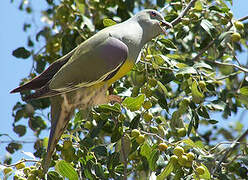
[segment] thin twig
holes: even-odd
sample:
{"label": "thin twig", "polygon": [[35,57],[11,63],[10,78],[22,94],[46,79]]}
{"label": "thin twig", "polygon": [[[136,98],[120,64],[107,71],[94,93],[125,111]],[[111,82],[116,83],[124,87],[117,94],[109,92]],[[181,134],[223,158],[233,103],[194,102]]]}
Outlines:
{"label": "thin twig", "polygon": [[[36,162],[37,163],[37,162],[40,162],[39,160],[35,160],[35,159],[22,159],[22,160],[20,160],[19,162],[13,164],[7,165],[7,164],[2,164],[3,166],[5,166],[5,167],[13,167],[13,166],[16,166],[17,164],[19,164],[19,163],[23,163],[23,162]],[[1,164],[1,163],[0,164]]]}
{"label": "thin twig", "polygon": [[143,131],[141,131],[143,134],[150,135],[155,137],[163,142],[164,142],[170,145],[174,145],[174,144],[167,141],[158,135],[156,134]]}
{"label": "thin twig", "polygon": [[237,20],[239,21],[243,21],[248,19],[248,16],[244,16],[246,17],[243,17]]}
{"label": "thin twig", "polygon": [[181,20],[189,10],[194,4],[197,0],[191,0],[190,2],[186,7],[177,18],[172,21],[171,23],[173,26],[179,23]]}
{"label": "thin twig", "polygon": [[123,158],[124,164],[124,165],[123,180],[127,180],[127,160],[125,148],[125,143],[124,136],[122,136],[121,139],[121,146]]}
{"label": "thin twig", "polygon": [[247,130],[243,133],[242,134],[239,138],[236,139],[226,151],[224,155],[222,157],[218,164],[215,168],[212,173],[213,174],[218,170],[219,170],[221,165],[223,161],[227,159],[228,156],[240,143],[248,134],[248,129],[245,129]]}

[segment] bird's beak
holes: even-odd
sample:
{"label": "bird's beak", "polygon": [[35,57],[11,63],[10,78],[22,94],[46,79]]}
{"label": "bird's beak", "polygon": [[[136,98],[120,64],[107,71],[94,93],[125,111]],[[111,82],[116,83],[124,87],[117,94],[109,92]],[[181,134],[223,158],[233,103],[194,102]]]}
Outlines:
{"label": "bird's beak", "polygon": [[[159,24],[164,34],[167,35],[166,29],[172,28],[173,27],[171,23],[168,22],[163,20],[164,21],[160,21]],[[164,29],[164,27],[165,27],[165,28]]]}

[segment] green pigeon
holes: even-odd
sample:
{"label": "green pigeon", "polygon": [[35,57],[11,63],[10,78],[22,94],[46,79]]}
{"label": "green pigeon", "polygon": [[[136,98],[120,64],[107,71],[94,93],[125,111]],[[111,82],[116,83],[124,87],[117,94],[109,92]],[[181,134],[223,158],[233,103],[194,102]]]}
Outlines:
{"label": "green pigeon", "polygon": [[45,172],[48,170],[51,157],[54,151],[55,147],[74,113],[74,109],[86,109],[92,106],[110,102],[111,96],[107,95],[107,90],[114,82],[122,77],[131,70],[138,58],[142,48],[148,41],[162,33],[165,33],[165,27],[170,28],[171,24],[165,21],[162,15],[157,10],[146,9],[138,13],[129,19],[123,22],[106,28],[100,31],[90,38],[82,43],[70,52],[54,62],[41,74],[25,84],[11,91],[11,93],[21,92],[27,90],[35,90],[35,92],[26,98],[26,100],[50,97],[51,105],[51,127],[46,157],[43,164],[43,168]]}

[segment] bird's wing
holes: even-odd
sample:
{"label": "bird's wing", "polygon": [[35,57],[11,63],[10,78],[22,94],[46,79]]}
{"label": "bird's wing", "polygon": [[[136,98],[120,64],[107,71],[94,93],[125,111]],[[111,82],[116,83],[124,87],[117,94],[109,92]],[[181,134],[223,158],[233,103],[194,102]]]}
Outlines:
{"label": "bird's wing", "polygon": [[60,91],[66,91],[71,89],[90,86],[104,80],[113,73],[124,63],[127,58],[128,54],[128,46],[118,39],[113,37],[109,35],[105,38],[101,38],[100,34],[87,42],[80,47],[78,49],[68,62],[56,73],[49,85],[50,89]]}
{"label": "bird's wing", "polygon": [[75,90],[82,87],[88,87],[110,78],[115,74],[124,63],[128,56],[128,46],[118,39],[106,34],[102,35],[101,34],[97,34],[80,45],[68,61],[54,74],[52,78],[46,85],[39,89],[33,94],[27,97],[26,99],[39,98],[49,97],[68,92]]}
{"label": "bird's wing", "polygon": [[39,89],[41,88],[50,81],[53,77],[59,70],[64,64],[66,64],[75,51],[77,49],[75,49],[73,50],[64,56],[57,60],[53,63],[44,71],[41,74],[30,81],[12,90],[10,93],[23,92],[21,91],[30,90]]}

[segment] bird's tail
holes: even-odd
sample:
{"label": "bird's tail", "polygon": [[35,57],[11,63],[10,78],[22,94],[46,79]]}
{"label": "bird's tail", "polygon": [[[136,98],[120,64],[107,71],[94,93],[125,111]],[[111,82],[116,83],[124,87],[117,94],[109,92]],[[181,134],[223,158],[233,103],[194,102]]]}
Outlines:
{"label": "bird's tail", "polygon": [[44,161],[42,166],[45,173],[48,171],[52,155],[59,140],[61,136],[65,130],[73,114],[74,110],[73,108],[68,102],[65,95],[64,96],[60,95],[52,97],[51,98],[51,119],[52,119],[51,123],[51,127],[48,145],[47,149],[47,153]]}

